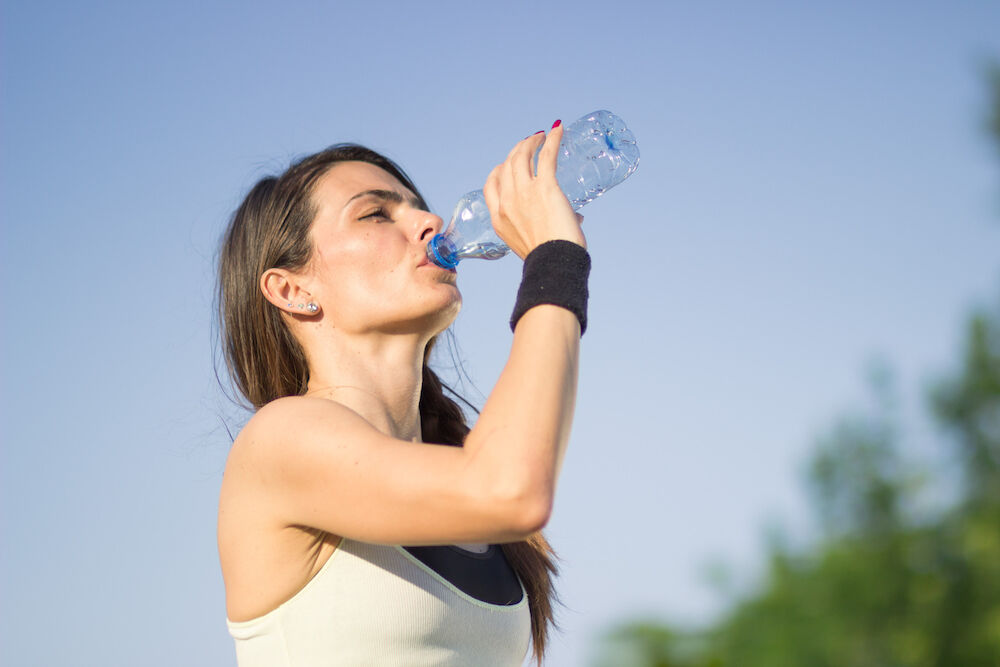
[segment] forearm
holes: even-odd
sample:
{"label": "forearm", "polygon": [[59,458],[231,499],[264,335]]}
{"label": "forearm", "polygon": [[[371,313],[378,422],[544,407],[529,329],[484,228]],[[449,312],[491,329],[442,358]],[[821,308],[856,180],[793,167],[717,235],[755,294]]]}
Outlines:
{"label": "forearm", "polygon": [[[492,171],[483,189],[495,231],[525,262],[512,320],[515,331],[510,357],[465,444],[467,479],[478,486],[517,527],[530,533],[548,521],[558,477],[569,437],[575,404],[580,337],[586,325],[587,278],[591,267],[579,219],[556,181],[556,165],[563,128],[558,121],[544,140],[537,134],[517,144],[503,163]],[[532,175],[531,158],[538,151],[537,167]]]}
{"label": "forearm", "polygon": [[502,498],[517,498],[529,503],[551,504],[570,433],[576,398],[580,336],[580,326],[577,317],[566,309],[551,304],[531,308],[518,322],[509,359],[465,444],[471,465],[478,469],[476,473]]}

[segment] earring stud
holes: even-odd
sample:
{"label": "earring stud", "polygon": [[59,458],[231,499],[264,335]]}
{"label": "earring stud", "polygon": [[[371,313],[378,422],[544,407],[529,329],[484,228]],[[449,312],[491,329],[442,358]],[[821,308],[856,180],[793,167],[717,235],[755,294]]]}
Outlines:
{"label": "earring stud", "polygon": [[318,305],[312,302],[308,302],[307,308],[309,312],[314,313],[318,311],[319,309]]}

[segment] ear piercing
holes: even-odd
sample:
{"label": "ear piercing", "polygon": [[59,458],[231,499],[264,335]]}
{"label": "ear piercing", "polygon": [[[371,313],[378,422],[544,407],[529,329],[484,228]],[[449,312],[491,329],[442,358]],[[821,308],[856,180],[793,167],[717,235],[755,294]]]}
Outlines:
{"label": "ear piercing", "polygon": [[[318,305],[313,302],[309,302],[308,304],[297,304],[297,309],[305,309],[312,313],[316,313],[319,309]],[[290,303],[287,303],[287,307],[292,308],[294,304]]]}

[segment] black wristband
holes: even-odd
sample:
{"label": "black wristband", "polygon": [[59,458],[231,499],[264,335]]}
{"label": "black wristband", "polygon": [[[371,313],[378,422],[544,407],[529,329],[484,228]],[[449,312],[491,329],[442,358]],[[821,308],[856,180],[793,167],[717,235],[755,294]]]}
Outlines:
{"label": "black wristband", "polygon": [[590,256],[586,249],[574,242],[563,240],[553,240],[541,244],[532,250],[524,260],[522,278],[510,323],[511,331],[515,330],[517,322],[532,307],[544,304],[552,304],[569,310],[575,314],[580,322],[581,336],[585,332],[587,324],[588,279],[591,266]]}

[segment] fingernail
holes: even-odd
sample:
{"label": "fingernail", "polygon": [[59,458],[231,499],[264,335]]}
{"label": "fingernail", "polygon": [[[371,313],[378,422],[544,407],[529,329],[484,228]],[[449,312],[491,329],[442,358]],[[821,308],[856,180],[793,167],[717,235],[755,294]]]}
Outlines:
{"label": "fingernail", "polygon": [[540,130],[538,131],[531,136],[533,136],[544,133],[544,130]]}
{"label": "fingernail", "polygon": [[553,123],[552,127],[553,129],[557,127],[561,124],[561,120],[557,120]]}

